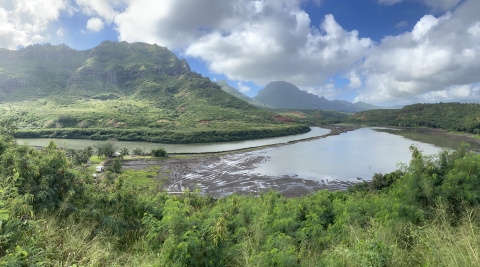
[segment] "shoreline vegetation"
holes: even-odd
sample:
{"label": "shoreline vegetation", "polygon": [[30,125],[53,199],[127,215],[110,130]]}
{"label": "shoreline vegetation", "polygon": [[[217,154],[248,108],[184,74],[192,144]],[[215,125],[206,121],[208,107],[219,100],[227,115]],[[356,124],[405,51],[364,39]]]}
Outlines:
{"label": "shoreline vegetation", "polygon": [[120,129],[110,128],[88,129],[69,128],[59,129],[19,129],[14,135],[15,138],[52,138],[81,139],[102,140],[115,139],[119,141],[144,141],[158,143],[172,143],[170,144],[219,142],[234,141],[284,136],[305,133],[311,130],[307,125],[296,124],[294,125],[278,125],[274,127],[256,127],[244,129],[229,129],[178,131],[143,129]]}
{"label": "shoreline vegetation", "polygon": [[162,189],[139,186],[128,180],[129,171],[107,172],[99,177],[92,177],[90,171],[70,161],[64,151],[58,149],[54,143],[41,150],[18,144],[2,131],[0,137],[0,264],[7,266],[256,266],[479,266],[480,236],[480,186],[477,175],[480,171],[480,155],[468,152],[464,146],[455,151],[443,151],[434,156],[424,155],[414,146],[409,147],[412,155],[410,163],[389,174],[375,174],[371,183],[359,183],[348,190],[331,192],[322,190],[300,197],[286,198],[274,190],[257,196],[233,194],[219,199],[187,191],[180,195],[170,195]]}

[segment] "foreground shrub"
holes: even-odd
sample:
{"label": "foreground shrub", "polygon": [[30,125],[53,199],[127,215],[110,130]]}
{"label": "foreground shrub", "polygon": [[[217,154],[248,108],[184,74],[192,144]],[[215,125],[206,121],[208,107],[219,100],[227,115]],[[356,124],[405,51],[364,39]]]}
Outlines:
{"label": "foreground shrub", "polygon": [[161,147],[154,149],[151,150],[151,155],[155,157],[168,157],[168,155],[165,149]]}

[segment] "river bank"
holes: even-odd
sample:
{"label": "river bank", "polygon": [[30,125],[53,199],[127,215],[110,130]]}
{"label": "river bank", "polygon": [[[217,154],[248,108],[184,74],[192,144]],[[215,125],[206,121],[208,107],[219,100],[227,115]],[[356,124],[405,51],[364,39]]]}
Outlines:
{"label": "river bank", "polygon": [[454,132],[449,132],[445,130],[433,128],[414,128],[419,132],[433,134],[440,136],[446,137],[453,140],[471,142],[475,143],[480,144],[480,140],[477,135],[470,134],[466,133]]}
{"label": "river bank", "polygon": [[287,197],[295,197],[305,195],[322,189],[335,190],[343,190],[352,185],[352,182],[325,179],[320,181],[309,180],[296,175],[269,176],[255,173],[254,169],[261,163],[269,160],[267,156],[258,151],[273,148],[300,143],[328,137],[357,129],[359,128],[354,126],[328,126],[330,133],[319,136],[278,144],[236,150],[232,151],[211,153],[183,153],[173,154],[169,159],[131,159],[123,162],[123,169],[145,170],[153,166],[160,166],[159,176],[164,178],[162,184],[167,192],[181,192],[188,189],[192,191],[198,188],[202,193],[218,197],[227,195],[234,192],[238,194],[257,194],[274,190]]}

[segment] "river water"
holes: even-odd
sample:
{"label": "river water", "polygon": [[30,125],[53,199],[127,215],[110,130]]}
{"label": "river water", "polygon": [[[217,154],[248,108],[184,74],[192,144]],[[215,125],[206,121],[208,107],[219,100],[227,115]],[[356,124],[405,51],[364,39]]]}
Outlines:
{"label": "river water", "polygon": [[[309,138],[326,134],[331,130],[317,127],[312,127],[310,131],[306,133],[281,137],[269,138],[230,142],[203,143],[187,144],[168,144],[133,141],[115,141],[115,145],[118,149],[127,148],[131,151],[137,148],[143,149],[146,152],[150,152],[153,148],[163,147],[169,153],[203,153],[229,151],[253,147],[284,143],[291,141]],[[80,139],[59,139],[37,138],[32,138],[22,139],[20,138],[16,140],[20,144],[27,143],[33,146],[46,146],[51,140],[55,141],[58,147],[81,150],[88,146],[94,147],[104,141]]]}
{"label": "river water", "polygon": [[[436,154],[443,149],[457,149],[462,142],[449,139],[442,136],[418,132],[413,129],[363,128],[357,130],[326,138],[275,148],[271,148],[253,152],[267,159],[250,172],[267,176],[281,176],[300,177],[304,179],[327,182],[335,180],[339,181],[350,182],[361,180],[370,180],[374,173],[387,173],[396,170],[402,162],[408,164],[411,158],[410,146],[415,145],[426,155]],[[471,148],[480,149],[479,144],[471,143]]]}
{"label": "river water", "polygon": [[[166,162],[157,164],[171,164],[165,169],[172,169],[189,166],[175,172],[181,174],[177,182],[172,184],[185,184],[200,185],[206,193],[222,195],[234,192],[251,190],[252,186],[259,190],[267,190],[281,185],[289,184],[287,189],[297,187],[307,192],[317,190],[319,186],[331,184],[336,182],[347,183],[363,180],[370,180],[374,173],[387,173],[396,170],[401,163],[408,164],[411,157],[410,146],[415,145],[426,155],[436,154],[443,149],[455,149],[459,147],[461,142],[441,136],[410,129],[372,128],[361,128],[361,129],[319,139],[253,151],[223,155],[215,159],[201,159],[190,162],[175,161],[175,164]],[[131,151],[135,148],[141,148],[147,151],[162,145],[169,153],[190,153],[224,151],[281,143],[326,134],[331,130],[319,128],[313,128],[309,133],[293,136],[223,143],[195,144],[159,144],[144,142],[115,142],[118,148],[126,147]],[[65,148],[82,149],[87,146],[92,146],[101,141],[56,139],[58,146]],[[50,141],[47,139],[18,139],[19,143],[27,142],[31,145],[45,146]],[[476,143],[471,143],[471,148],[479,150],[480,146]],[[307,182],[315,182],[309,186],[303,186]]]}

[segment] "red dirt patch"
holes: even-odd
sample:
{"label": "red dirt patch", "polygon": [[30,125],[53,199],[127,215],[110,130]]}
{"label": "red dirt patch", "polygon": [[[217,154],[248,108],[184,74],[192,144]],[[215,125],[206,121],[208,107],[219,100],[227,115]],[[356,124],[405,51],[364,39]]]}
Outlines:
{"label": "red dirt patch", "polygon": [[290,112],[286,113],[289,114],[298,118],[304,118],[306,117],[304,113],[297,111],[292,111],[294,112]]}
{"label": "red dirt patch", "polygon": [[284,122],[292,122],[294,121],[290,118],[285,116],[277,115],[272,117],[274,118],[273,119],[277,120],[275,121]]}

